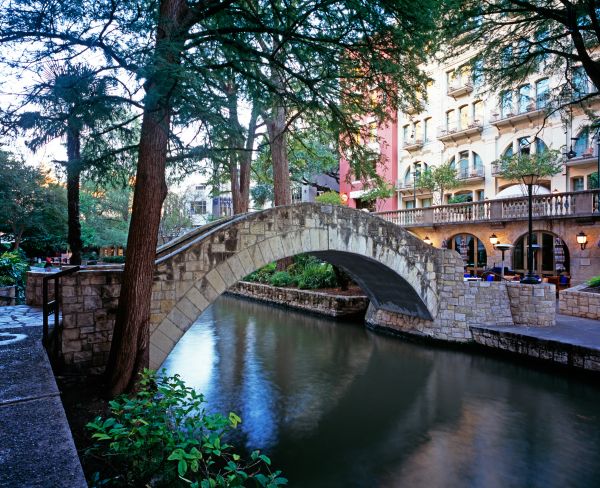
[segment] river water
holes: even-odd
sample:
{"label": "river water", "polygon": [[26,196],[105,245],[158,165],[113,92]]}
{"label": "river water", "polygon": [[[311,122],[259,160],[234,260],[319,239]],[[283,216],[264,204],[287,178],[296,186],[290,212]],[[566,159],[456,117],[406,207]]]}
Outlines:
{"label": "river water", "polygon": [[262,448],[290,481],[290,487],[600,487],[600,381],[585,380],[475,353],[416,344],[368,332],[362,325],[342,323],[230,297],[222,297],[204,312],[163,364],[169,374],[179,373],[188,385],[205,394],[210,411],[237,412],[242,418],[239,441],[249,449]]}

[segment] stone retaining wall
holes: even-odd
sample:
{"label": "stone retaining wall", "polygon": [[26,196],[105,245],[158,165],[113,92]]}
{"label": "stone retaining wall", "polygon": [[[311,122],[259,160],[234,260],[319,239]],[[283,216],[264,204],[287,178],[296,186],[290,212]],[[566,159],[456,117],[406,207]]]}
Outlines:
{"label": "stone retaining wall", "polygon": [[[43,306],[43,277],[48,275],[51,273],[41,272],[34,272],[30,271],[27,273],[26,294],[26,304],[32,306]],[[49,300],[54,300],[54,288],[53,284],[49,288]]]}
{"label": "stone retaining wall", "polygon": [[229,289],[228,293],[261,301],[283,305],[293,308],[313,312],[332,317],[361,316],[366,312],[369,302],[367,296],[351,296],[333,295],[315,291],[276,287],[259,283],[245,282],[239,282]]}
{"label": "stone retaining wall", "polygon": [[582,291],[589,285],[583,284],[561,291],[559,298],[559,313],[574,316],[600,320],[600,293],[594,293]]}
{"label": "stone retaining wall", "polygon": [[[519,325],[524,326],[550,326],[555,324],[556,315],[554,297],[555,285],[551,284],[529,285],[517,283],[487,282],[465,282],[464,296],[449,300],[447,310],[441,310],[441,316],[452,315],[456,320],[461,319],[469,326],[484,326],[488,325],[503,326]],[[435,322],[386,311],[369,306],[365,320],[373,329],[382,328],[394,331],[430,337],[445,340],[472,340],[471,332],[465,334],[464,328],[440,326]]]}
{"label": "stone retaining wall", "polygon": [[121,285],[122,269],[114,269],[109,271],[104,269],[89,269],[61,278],[62,289],[61,298],[62,322],[63,326],[60,340],[62,359],[68,368],[81,371],[86,373],[97,374],[103,372],[107,361],[111,343]]}
{"label": "stone retaining wall", "polygon": [[16,286],[5,286],[0,288],[0,306],[12,306],[16,305]]}
{"label": "stone retaining wall", "polygon": [[532,337],[509,332],[472,327],[473,339],[476,343],[489,347],[537,359],[545,360],[570,367],[592,371],[600,372],[600,351],[585,347]]}

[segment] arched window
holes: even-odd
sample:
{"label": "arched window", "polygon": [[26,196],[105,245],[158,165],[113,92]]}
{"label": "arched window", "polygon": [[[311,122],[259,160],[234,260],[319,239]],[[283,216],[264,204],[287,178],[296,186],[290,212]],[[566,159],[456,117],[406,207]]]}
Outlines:
{"label": "arched window", "polygon": [[519,87],[519,100],[518,104],[519,108],[519,113],[525,113],[531,110],[529,106],[531,102],[531,86],[528,84]]}
{"label": "arched window", "polygon": [[480,124],[483,123],[483,102],[479,100],[479,101],[474,102],[473,107],[473,121]]}
{"label": "arched window", "polygon": [[[557,275],[563,272],[569,272],[570,268],[570,263],[568,247],[561,238],[551,233],[543,231],[536,231],[532,233],[533,254],[534,258],[533,267],[533,272],[540,276],[545,275]],[[525,234],[516,241],[513,250],[513,269],[518,272],[525,273],[527,269],[528,234]]]}
{"label": "arched window", "polygon": [[469,174],[469,151],[463,151],[459,153],[458,160],[458,170],[459,174],[458,175],[459,179],[463,179],[468,178]]}
{"label": "arched window", "polygon": [[549,99],[549,82],[548,78],[543,78],[536,82],[536,109],[542,109],[546,107],[548,103]]}
{"label": "arched window", "polygon": [[512,91],[508,90],[501,93],[500,98],[500,114],[502,118],[509,117],[514,114],[513,109],[513,95]]}
{"label": "arched window", "polygon": [[449,110],[446,114],[446,127],[447,131],[452,131],[456,129],[456,120],[455,111],[453,110]]}
{"label": "arched window", "polygon": [[464,233],[456,235],[448,240],[449,244],[449,248],[459,252],[463,260],[466,271],[475,275],[480,274],[487,266],[487,254],[483,242],[473,235]]}
{"label": "arched window", "polygon": [[[538,138],[535,138],[532,144],[531,137],[520,137],[507,146],[502,155],[503,156],[509,157],[515,154],[515,148],[518,155],[526,155],[534,153],[541,153],[545,152],[548,148],[542,139]],[[514,147],[516,144],[516,148]]]}
{"label": "arched window", "polygon": [[464,105],[459,108],[459,128],[460,130],[467,129],[469,125],[469,107],[468,105]]}
{"label": "arched window", "polygon": [[578,157],[583,155],[592,154],[592,152],[589,141],[589,129],[585,128],[578,135],[573,148]]}

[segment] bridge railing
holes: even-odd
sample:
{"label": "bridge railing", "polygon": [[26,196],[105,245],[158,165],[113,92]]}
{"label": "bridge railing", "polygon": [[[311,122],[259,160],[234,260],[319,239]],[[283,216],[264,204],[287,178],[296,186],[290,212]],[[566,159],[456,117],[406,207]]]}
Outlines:
{"label": "bridge railing", "polygon": [[[516,197],[512,198],[436,206],[432,207],[381,212],[376,213],[381,217],[398,225],[409,227],[414,226],[428,226],[459,223],[474,223],[492,221],[517,220],[524,220],[528,218],[528,197]],[[534,195],[532,203],[532,214],[535,219],[591,216],[599,212],[599,198],[600,192],[595,189],[585,191],[557,193],[545,195]]]}

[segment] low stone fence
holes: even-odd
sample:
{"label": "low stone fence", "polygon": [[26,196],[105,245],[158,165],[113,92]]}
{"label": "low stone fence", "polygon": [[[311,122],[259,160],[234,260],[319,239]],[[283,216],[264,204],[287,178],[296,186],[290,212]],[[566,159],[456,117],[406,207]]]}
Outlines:
{"label": "low stone fence", "polygon": [[559,313],[574,316],[600,320],[600,293],[595,293],[583,291],[589,286],[586,284],[582,284],[577,286],[561,291],[559,298]]}
{"label": "low stone fence", "polygon": [[[549,284],[528,285],[519,283],[489,282],[465,282],[465,295],[449,299],[447,310],[441,310],[440,318],[452,315],[456,320],[463,319],[468,326],[528,326],[541,327],[554,325],[556,320],[555,299],[555,285]],[[376,329],[383,328],[392,331],[431,337],[443,340],[472,340],[471,331],[461,328],[441,327],[435,322],[374,308],[370,305],[365,319],[368,325]]]}
{"label": "low stone fence", "polygon": [[313,312],[332,317],[362,316],[366,312],[369,302],[367,296],[351,296],[333,295],[315,291],[276,287],[259,283],[245,282],[239,282],[229,289],[228,293],[261,301],[283,305],[293,308]]}
{"label": "low stone fence", "polygon": [[[29,271],[27,274],[26,293],[25,294],[26,304],[32,306],[42,306],[43,302],[43,277],[48,275],[51,273],[33,271]],[[49,286],[49,300],[54,300],[54,286]]]}
{"label": "low stone fence", "polygon": [[0,306],[11,306],[16,305],[16,286],[5,286],[0,288]]}

